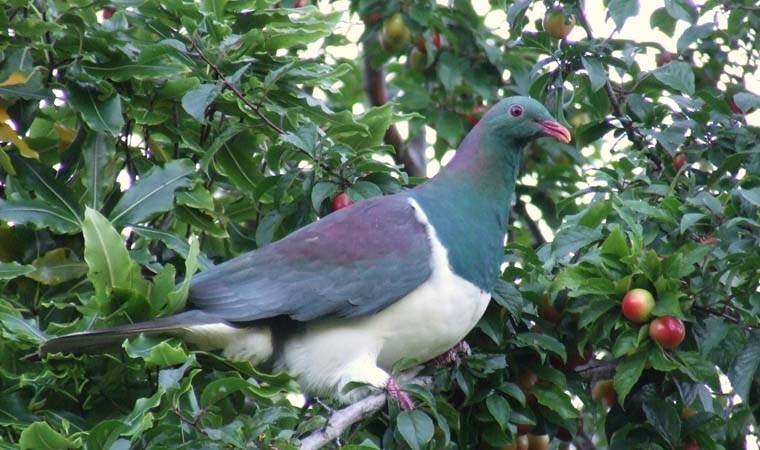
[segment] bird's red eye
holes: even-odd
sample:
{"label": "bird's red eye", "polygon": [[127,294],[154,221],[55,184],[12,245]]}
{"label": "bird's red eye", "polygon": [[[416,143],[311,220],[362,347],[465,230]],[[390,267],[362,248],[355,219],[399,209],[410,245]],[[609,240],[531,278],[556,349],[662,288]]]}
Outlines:
{"label": "bird's red eye", "polygon": [[514,117],[518,117],[522,115],[523,113],[523,109],[521,106],[517,105],[513,105],[510,109],[509,111],[511,116]]}

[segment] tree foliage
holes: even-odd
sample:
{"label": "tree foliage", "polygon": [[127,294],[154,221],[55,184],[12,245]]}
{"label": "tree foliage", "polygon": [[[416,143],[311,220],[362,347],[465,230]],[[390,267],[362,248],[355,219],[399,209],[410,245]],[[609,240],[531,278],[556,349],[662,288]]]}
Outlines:
{"label": "tree foliage", "polygon": [[[556,41],[542,27],[541,17],[553,1],[493,1],[476,11],[471,2],[353,0],[315,5],[273,0],[9,0],[0,11],[0,303],[0,449],[298,448],[299,440],[323,425],[331,413],[327,405],[293,406],[299,386],[286,374],[269,374],[169,340],[140,337],[104,355],[51,355],[41,362],[27,357],[48,336],[153,318],[181,308],[193,272],[273,241],[330,212],[330,200],[344,190],[354,200],[396,192],[421,180],[404,172],[405,155],[426,150],[413,142],[425,129],[436,161],[446,160],[485,106],[513,93],[541,99],[558,119],[574,127],[571,145],[539,140],[528,149],[512,214],[503,275],[488,311],[468,339],[474,351],[450,367],[427,367],[433,386],[407,385],[419,408],[401,413],[395,404],[348,429],[340,439],[345,448],[507,448],[522,429],[585,449],[682,449],[695,442],[703,449],[743,448],[747,435],[756,433],[760,344],[760,129],[747,123],[760,98],[746,89],[745,80],[758,74],[760,11],[751,0],[665,1],[648,17],[640,16],[638,1],[605,1],[606,12],[618,29],[646,24],[672,37],[675,49],[653,42],[595,35],[582,0],[562,4],[578,25],[570,39]],[[637,286],[655,294],[654,316],[674,316],[686,323],[686,339],[676,350],[665,350],[648,336],[648,325],[628,321],[619,312],[622,295]],[[382,44],[383,20],[401,12],[411,38],[395,45]],[[611,379],[615,394],[609,404],[592,398],[592,385]],[[495,11],[506,20],[506,33],[486,25]]]}

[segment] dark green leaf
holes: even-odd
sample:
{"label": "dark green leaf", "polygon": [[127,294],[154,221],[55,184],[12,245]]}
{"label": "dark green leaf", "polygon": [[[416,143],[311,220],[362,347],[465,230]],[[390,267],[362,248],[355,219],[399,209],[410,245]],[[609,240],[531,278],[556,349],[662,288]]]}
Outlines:
{"label": "dark green leaf", "polygon": [[15,278],[35,271],[35,267],[31,265],[23,265],[16,262],[4,263],[0,263],[0,280],[7,280]]}
{"label": "dark green leaf", "polygon": [[55,285],[83,277],[88,271],[88,266],[83,262],[79,258],[74,252],[67,248],[58,248],[48,252],[34,260],[31,264],[35,267],[35,271],[26,275],[28,277],[42,284],[49,285]]}
{"label": "dark green leaf", "polygon": [[147,364],[163,367],[184,363],[188,359],[188,355],[181,346],[176,342],[147,337],[142,335],[124,342],[123,347],[126,352],[130,357],[143,359]]}
{"label": "dark green leaf", "polygon": [[500,395],[493,394],[486,397],[486,406],[489,412],[499,426],[506,431],[511,409],[506,399]]}
{"label": "dark green leaf", "polygon": [[424,446],[432,439],[434,432],[434,424],[428,415],[418,409],[413,411],[404,411],[400,412],[396,419],[396,425],[399,432],[407,444],[414,450],[418,450]]}
{"label": "dark green leaf", "polygon": [[618,395],[619,402],[623,404],[625,399],[633,387],[638,381],[642,373],[647,361],[647,357],[646,353],[641,352],[627,357],[621,362],[617,368],[614,379],[614,383],[615,389]]}
{"label": "dark green leaf", "polygon": [[35,422],[21,432],[19,440],[19,445],[22,450],[55,450],[72,449],[81,448],[79,444],[56,431],[45,422]]}
{"label": "dark green leaf", "polygon": [[599,60],[595,58],[582,56],[582,63],[588,74],[592,90],[595,92],[602,88],[606,84],[608,76],[605,68]]}
{"label": "dark green leaf", "polygon": [[573,226],[561,229],[557,234],[552,244],[553,253],[558,257],[563,257],[575,252],[585,246],[597,241],[601,238],[601,230],[580,226]]}
{"label": "dark green leaf", "polygon": [[728,373],[728,377],[734,389],[734,392],[745,402],[749,401],[750,388],[760,363],[760,332],[755,331],[751,333],[748,341],[742,350],[733,362]]}
{"label": "dark green leaf", "polygon": [[106,197],[116,185],[116,176],[121,165],[121,160],[116,156],[115,140],[109,135],[103,133],[89,132],[86,137],[83,144],[83,152],[82,156],[85,169],[82,176],[82,182],[87,191],[85,202],[87,206],[100,210]]}
{"label": "dark green leaf", "polygon": [[681,429],[681,422],[677,411],[674,404],[659,398],[651,398],[642,404],[643,409],[648,421],[649,425],[655,429],[665,441],[671,444],[671,446],[680,441]]}
{"label": "dark green leaf", "polygon": [[58,233],[74,233],[82,229],[78,219],[72,216],[70,211],[59,207],[48,202],[37,200],[20,200],[4,201],[0,200],[0,219],[9,222],[21,224],[31,224],[38,228],[48,228]]}
{"label": "dark green leaf", "polygon": [[170,210],[173,206],[175,190],[179,188],[189,186],[193,181],[188,177],[195,172],[195,165],[189,160],[183,159],[168,162],[162,167],[154,166],[128,190],[122,196],[109,215],[112,223],[117,226],[123,226],[127,224],[136,224],[146,221],[156,214]]}
{"label": "dark green leaf", "polygon": [[318,182],[312,189],[311,197],[312,205],[316,211],[320,211],[321,206],[325,199],[330,197],[338,190],[338,186],[331,182]]}
{"label": "dark green leaf", "polygon": [[612,17],[619,31],[622,27],[627,19],[639,13],[639,4],[638,0],[609,0],[607,4],[608,15]]}
{"label": "dark green leaf", "polygon": [[201,123],[205,122],[206,109],[212,104],[221,91],[221,85],[206,83],[198,86],[185,93],[182,99],[182,107],[187,113],[197,121]]}
{"label": "dark green leaf", "polygon": [[695,80],[693,71],[691,65],[687,63],[679,61],[673,61],[659,68],[653,72],[655,77],[670,88],[683,92],[690,95],[694,94],[695,84]]}
{"label": "dark green leaf", "polygon": [[97,92],[87,89],[82,89],[71,86],[69,90],[70,97],[68,99],[73,108],[78,111],[84,121],[92,130],[107,133],[114,137],[118,137],[124,124],[124,120],[122,115],[121,98],[117,95],[110,96],[107,100],[101,100]]}
{"label": "dark green leaf", "polygon": [[531,390],[540,404],[556,413],[564,419],[573,419],[579,416],[578,411],[573,405],[570,396],[559,387],[555,385],[536,385]]}

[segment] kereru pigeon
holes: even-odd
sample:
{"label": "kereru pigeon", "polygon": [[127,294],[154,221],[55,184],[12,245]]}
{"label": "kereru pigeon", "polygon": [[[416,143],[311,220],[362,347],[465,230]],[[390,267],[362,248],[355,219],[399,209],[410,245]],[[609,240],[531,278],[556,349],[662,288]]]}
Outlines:
{"label": "kereru pigeon", "polygon": [[137,334],[177,336],[204,349],[221,349],[227,358],[262,363],[270,361],[275,369],[294,374],[307,394],[334,397],[345,403],[367,394],[360,389],[343,390],[351,382],[387,389],[407,409],[412,404],[389,374],[389,369],[400,360],[424,362],[447,351],[465,337],[483,315],[500,272],[509,211],[524,145],[535,138],[547,135],[567,144],[571,133],[557,122],[539,102],[527,97],[508,97],[491,108],[464,139],[451,162],[433,178],[415,188],[392,195],[368,199],[332,213],[274,243],[239,256],[200,273],[192,279],[186,311],[156,320],[73,334],[51,339],[40,346],[40,355],[58,352],[93,352]]}

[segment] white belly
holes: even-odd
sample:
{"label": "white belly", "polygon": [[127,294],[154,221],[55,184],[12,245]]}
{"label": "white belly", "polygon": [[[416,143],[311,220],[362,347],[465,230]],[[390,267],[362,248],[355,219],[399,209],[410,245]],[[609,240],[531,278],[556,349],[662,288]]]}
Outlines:
{"label": "white belly", "polygon": [[490,295],[457,275],[450,268],[446,249],[441,244],[425,215],[414,201],[409,200],[417,210],[418,219],[427,225],[431,243],[433,271],[430,279],[406,296],[387,308],[373,315],[356,319],[330,321],[308,326],[302,335],[286,340],[278,367],[297,376],[307,390],[318,395],[334,395],[347,383],[354,381],[364,382],[380,387],[388,381],[388,372],[393,365],[402,359],[411,358],[417,363],[422,363],[446,351],[464,338],[482,316],[490,299]]}

